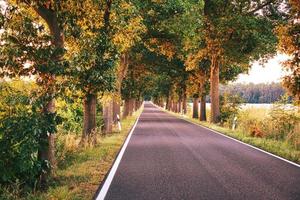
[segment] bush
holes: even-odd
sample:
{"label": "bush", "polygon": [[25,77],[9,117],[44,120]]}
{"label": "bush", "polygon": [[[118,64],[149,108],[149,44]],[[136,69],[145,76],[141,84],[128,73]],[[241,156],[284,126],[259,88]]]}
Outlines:
{"label": "bush", "polygon": [[244,101],[243,100],[240,96],[236,95],[230,95],[225,93],[223,96],[220,96],[220,110],[221,112],[220,117],[220,121],[221,125],[233,126],[232,125],[235,115],[236,117],[240,109],[241,105]]}
{"label": "bush", "polygon": [[45,114],[39,110],[37,102],[30,98],[30,94],[31,84],[15,82],[8,83],[1,83],[0,88],[0,114],[0,184],[9,184],[16,183],[25,184],[31,188],[36,185],[38,177],[44,169],[46,171],[49,167],[47,161],[40,162],[37,155],[40,148],[45,147],[46,142],[41,139],[42,134],[52,133],[56,131],[56,125],[59,118],[54,114]]}
{"label": "bush", "polygon": [[75,100],[72,98],[67,96],[67,93],[65,98],[58,98],[56,102],[56,107],[58,115],[63,118],[63,122],[62,123],[58,128],[60,133],[64,134],[71,133],[77,134],[82,132],[83,114],[82,104],[82,100],[79,98],[74,98]]}
{"label": "bush", "polygon": [[269,123],[268,130],[268,137],[273,138],[280,140],[286,140],[293,143],[297,146],[299,141],[298,142],[300,133],[298,128],[300,123],[300,118],[296,110],[295,109],[290,107],[291,106],[287,104],[287,97],[283,97],[283,99],[275,104],[271,110],[269,118],[267,119]]}
{"label": "bush", "polygon": [[19,179],[22,182],[27,182],[30,186],[34,186],[36,182],[37,178],[40,173],[42,169],[42,163],[38,162],[37,154],[39,147],[39,138],[42,131],[39,124],[39,117],[31,113],[24,112],[17,115],[18,116],[7,117],[1,121],[0,133],[1,137],[0,142],[0,171],[6,173],[1,173],[0,179],[2,183],[6,183],[15,182]]}
{"label": "bush", "polygon": [[240,111],[238,119],[238,128],[243,132],[251,136],[256,137],[264,137],[268,138],[287,142],[293,145],[296,149],[300,149],[300,118],[299,114],[295,108],[288,104],[288,98],[284,96],[279,102],[275,103],[271,110],[268,112],[256,109],[252,110]]}

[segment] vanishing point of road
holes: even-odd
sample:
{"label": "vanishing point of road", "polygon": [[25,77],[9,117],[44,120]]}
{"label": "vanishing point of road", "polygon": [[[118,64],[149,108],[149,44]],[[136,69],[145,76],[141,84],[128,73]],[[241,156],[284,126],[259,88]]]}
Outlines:
{"label": "vanishing point of road", "polygon": [[198,200],[292,200],[300,200],[300,167],[216,133],[200,126],[193,124],[162,111],[151,103],[146,102],[142,113],[130,137],[120,153],[114,165],[120,164],[113,167],[100,192],[96,195],[96,199],[115,200]]}

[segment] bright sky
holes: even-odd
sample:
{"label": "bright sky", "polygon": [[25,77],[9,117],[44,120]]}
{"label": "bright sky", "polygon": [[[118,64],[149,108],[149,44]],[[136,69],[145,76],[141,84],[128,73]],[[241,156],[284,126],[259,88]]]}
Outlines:
{"label": "bright sky", "polygon": [[251,83],[249,82],[256,83],[263,83],[280,82],[282,77],[285,73],[282,69],[282,62],[288,59],[288,56],[280,54],[278,54],[278,55],[271,59],[263,66],[262,66],[257,62],[254,63],[248,73],[249,74],[240,74],[237,80],[233,83]]}

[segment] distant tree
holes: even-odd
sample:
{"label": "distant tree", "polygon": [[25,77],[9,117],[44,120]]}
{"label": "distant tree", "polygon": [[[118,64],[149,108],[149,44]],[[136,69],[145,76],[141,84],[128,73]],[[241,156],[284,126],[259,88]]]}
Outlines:
{"label": "distant tree", "polygon": [[244,99],[246,103],[273,103],[277,101],[285,94],[285,90],[284,89],[280,83],[269,83],[271,84],[265,83],[255,84],[251,83],[247,84],[242,84],[238,83],[240,84],[221,85],[220,88],[220,93],[222,94],[227,93],[232,95],[236,94],[240,96]]}

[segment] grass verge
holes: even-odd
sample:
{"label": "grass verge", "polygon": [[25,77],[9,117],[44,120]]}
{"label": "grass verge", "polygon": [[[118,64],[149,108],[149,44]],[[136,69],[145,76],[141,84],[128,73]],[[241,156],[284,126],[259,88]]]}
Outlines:
{"label": "grass verge", "polygon": [[52,200],[83,200],[92,199],[96,191],[111,167],[116,156],[139,115],[142,111],[142,108],[139,111],[135,112],[133,116],[127,118],[122,121],[122,131],[117,133],[113,133],[99,138],[99,141],[95,147],[83,148],[79,148],[71,152],[68,152],[61,166],[57,170],[48,190],[45,192],[30,193],[22,197],[21,199],[19,195],[15,195],[11,193],[6,196],[10,199],[43,200],[47,199]]}
{"label": "grass verge", "polygon": [[276,139],[265,138],[253,137],[249,135],[238,130],[232,130],[228,128],[223,127],[207,122],[202,122],[197,119],[195,119],[188,115],[183,115],[169,111],[165,110],[162,108],[160,109],[164,110],[164,111],[182,119],[192,122],[216,131],[233,138],[261,149],[281,157],[296,163],[300,164],[300,151],[298,150],[292,145],[285,141],[275,140]]}

